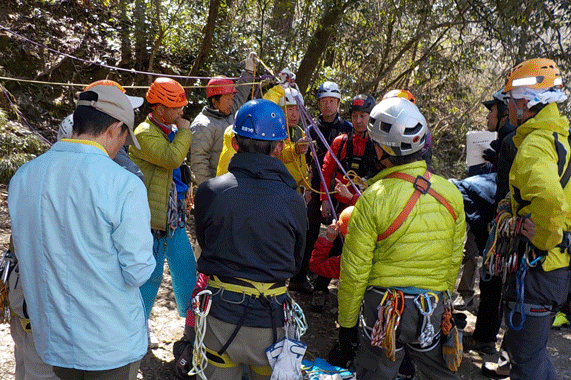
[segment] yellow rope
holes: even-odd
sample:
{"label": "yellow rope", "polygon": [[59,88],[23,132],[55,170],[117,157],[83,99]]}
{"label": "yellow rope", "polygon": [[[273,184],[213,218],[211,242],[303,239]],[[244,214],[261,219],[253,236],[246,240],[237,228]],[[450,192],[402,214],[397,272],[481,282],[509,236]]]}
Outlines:
{"label": "yellow rope", "polygon": [[[0,80],[5,80],[22,82],[29,83],[49,85],[65,86],[74,87],[85,87],[89,84],[68,83],[58,82],[53,82],[32,80],[19,78],[6,77],[0,76]],[[136,86],[122,85],[123,88],[138,89],[148,89],[149,86]],[[250,82],[238,83],[233,86],[255,86],[258,82]],[[196,85],[194,86],[183,86],[183,88],[192,89],[198,89],[207,88],[207,85]],[[225,85],[219,85],[222,86],[227,86]]]}

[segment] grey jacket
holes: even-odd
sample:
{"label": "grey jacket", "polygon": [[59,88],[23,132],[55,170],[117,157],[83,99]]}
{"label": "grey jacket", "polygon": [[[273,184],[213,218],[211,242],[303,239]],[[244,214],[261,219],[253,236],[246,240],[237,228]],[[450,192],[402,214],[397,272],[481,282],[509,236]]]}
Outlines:
{"label": "grey jacket", "polygon": [[[193,174],[195,183],[198,185],[207,180],[216,176],[216,171],[223,144],[223,140],[225,129],[234,122],[234,116],[238,109],[246,102],[251,91],[251,86],[236,86],[237,93],[234,95],[232,111],[229,115],[225,115],[218,111],[207,106],[197,116],[191,124],[192,139],[190,153],[191,170]],[[245,83],[253,81],[253,74],[243,69],[241,76],[235,83]]]}

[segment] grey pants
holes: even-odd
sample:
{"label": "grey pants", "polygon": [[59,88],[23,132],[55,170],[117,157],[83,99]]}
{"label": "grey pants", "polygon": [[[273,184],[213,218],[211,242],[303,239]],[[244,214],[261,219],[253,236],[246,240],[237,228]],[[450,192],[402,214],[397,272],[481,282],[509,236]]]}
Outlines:
{"label": "grey pants", "polygon": [[[220,363],[216,364],[210,359],[205,370],[206,377],[210,380],[241,380],[243,375],[243,365],[248,366],[249,380],[269,380],[272,372],[265,351],[269,347],[273,344],[273,333],[272,328],[258,328],[242,326],[236,336],[223,355],[216,357]],[[207,348],[215,352],[219,350],[225,345],[235,328],[234,324],[227,323],[220,320],[209,315],[207,318],[207,328],[204,343]],[[281,327],[277,327],[277,341],[284,337],[284,329]],[[213,352],[209,355],[215,355]]]}
{"label": "grey pants", "polygon": [[[405,354],[405,345],[415,364],[421,379],[437,379],[442,380],[458,378],[445,364],[442,354],[442,346],[438,337],[440,330],[441,318],[443,311],[443,304],[441,298],[430,319],[437,337],[429,347],[421,349],[417,346],[419,333],[423,319],[414,303],[412,298],[406,297],[404,311],[398,328],[396,332],[397,348],[394,363],[387,358],[383,349],[379,347],[373,347],[361,327],[359,345],[354,363],[357,371],[357,380],[376,380],[395,379]],[[363,315],[368,326],[372,327],[377,318],[377,307],[382,299],[382,295],[370,290],[364,295]]]}
{"label": "grey pants", "polygon": [[[553,380],[558,378],[546,348],[550,329],[553,319],[553,315],[541,316],[527,315],[521,330],[517,331],[509,327],[508,317],[510,309],[505,307],[505,320],[508,327],[503,343],[508,354],[512,365],[510,375],[512,380],[528,379],[533,380]],[[529,269],[525,278],[525,295],[524,302],[534,304],[551,306],[554,314],[565,301],[569,287],[569,268],[563,268],[548,272],[544,271],[539,264],[537,267]],[[515,286],[515,276],[509,275],[506,281],[505,298],[509,301],[515,301],[516,297]],[[520,313],[515,313],[512,321],[514,326],[520,326],[521,317]]]}

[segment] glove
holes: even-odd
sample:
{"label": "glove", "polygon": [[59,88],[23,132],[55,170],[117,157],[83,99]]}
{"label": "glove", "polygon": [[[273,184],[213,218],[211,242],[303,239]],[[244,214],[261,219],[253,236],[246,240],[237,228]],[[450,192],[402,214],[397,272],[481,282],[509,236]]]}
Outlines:
{"label": "glove", "polygon": [[451,371],[455,372],[459,369],[463,356],[463,345],[462,343],[463,331],[467,323],[466,320],[466,315],[462,313],[455,313],[453,316],[454,325],[448,335],[444,336],[442,351],[443,358],[447,366]]}
{"label": "glove", "polygon": [[255,52],[250,52],[248,56],[245,61],[245,70],[250,72],[254,72],[259,61],[257,57],[257,53]]}
{"label": "glove", "polygon": [[490,148],[484,150],[482,156],[483,159],[490,163],[495,164],[497,161],[497,155],[496,151]]}
{"label": "glove", "polygon": [[281,84],[287,83],[291,83],[295,82],[296,77],[294,73],[292,73],[288,68],[284,69],[278,74],[279,79]]}
{"label": "glove", "polygon": [[[358,326],[356,326],[349,328],[340,327],[339,334],[339,346],[342,357],[344,358],[346,363],[350,364],[354,360],[356,350],[358,346]],[[347,364],[346,366],[342,366],[347,369]]]}
{"label": "glove", "polygon": [[307,345],[301,342],[284,338],[275,344],[269,347],[266,351],[269,363],[273,370],[270,380],[297,380],[302,378],[301,369],[302,360],[306,350]]}
{"label": "glove", "polygon": [[263,96],[263,99],[269,100],[279,105],[280,101],[280,99],[284,97],[285,93],[283,87],[280,85],[276,85],[268,90]]}

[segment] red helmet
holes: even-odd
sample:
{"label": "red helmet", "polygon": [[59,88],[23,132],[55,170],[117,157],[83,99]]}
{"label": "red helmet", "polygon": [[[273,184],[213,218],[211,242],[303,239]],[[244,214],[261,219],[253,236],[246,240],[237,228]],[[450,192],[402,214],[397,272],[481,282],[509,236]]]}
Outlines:
{"label": "red helmet", "polygon": [[185,91],[181,84],[171,78],[159,77],[152,83],[147,92],[146,97],[149,104],[161,104],[170,108],[176,108],[186,106],[188,102]]}
{"label": "red helmet", "polygon": [[206,92],[207,90],[207,98],[218,95],[231,94],[237,92],[234,86],[234,82],[230,79],[224,76],[218,76],[213,78],[208,82]]}

